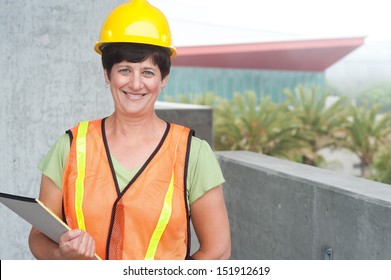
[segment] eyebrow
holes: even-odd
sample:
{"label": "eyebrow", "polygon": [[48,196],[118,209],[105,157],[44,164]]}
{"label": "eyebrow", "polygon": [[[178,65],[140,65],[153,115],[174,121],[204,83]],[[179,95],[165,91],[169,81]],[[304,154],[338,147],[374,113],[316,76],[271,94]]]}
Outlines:
{"label": "eyebrow", "polygon": [[[144,70],[154,70],[158,69],[158,66],[146,66],[141,68]],[[125,67],[130,68],[134,68],[131,65],[127,64],[118,64],[114,67],[118,68]]]}

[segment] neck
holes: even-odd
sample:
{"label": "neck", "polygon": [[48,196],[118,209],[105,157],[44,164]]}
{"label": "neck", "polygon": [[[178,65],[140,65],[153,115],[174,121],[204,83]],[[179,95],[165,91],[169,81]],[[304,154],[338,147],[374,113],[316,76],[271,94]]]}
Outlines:
{"label": "neck", "polygon": [[114,112],[112,115],[107,118],[105,122],[105,126],[106,134],[114,136],[124,136],[128,138],[128,140],[130,136],[133,139],[139,139],[144,136],[151,136],[156,134],[165,129],[166,123],[158,117],[155,113],[150,116],[146,118],[138,119],[132,119],[126,118]]}

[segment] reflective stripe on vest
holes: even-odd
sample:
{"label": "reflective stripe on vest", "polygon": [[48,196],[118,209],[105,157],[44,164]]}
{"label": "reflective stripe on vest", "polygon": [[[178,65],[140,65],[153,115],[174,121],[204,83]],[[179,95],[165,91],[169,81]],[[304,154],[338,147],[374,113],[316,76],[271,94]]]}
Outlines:
{"label": "reflective stripe on vest", "polygon": [[[171,180],[167,191],[165,197],[162,211],[161,211],[157,225],[153,233],[144,259],[147,260],[152,260],[154,259],[159,242],[170,219],[172,211],[172,200],[174,189],[174,170],[173,168]],[[173,166],[174,166],[177,158],[177,152],[179,143],[179,139],[175,148],[174,162]]]}
{"label": "reflective stripe on vest", "polygon": [[165,196],[163,208],[160,215],[157,225],[153,233],[144,259],[147,260],[152,260],[154,259],[159,242],[168,223],[170,219],[172,211],[172,200],[174,188],[174,170],[172,176],[167,192]]}
{"label": "reflective stripe on vest", "polygon": [[82,208],[84,192],[84,184],[86,161],[86,136],[88,128],[88,121],[80,122],[77,135],[76,142],[77,167],[77,176],[75,184],[75,211],[77,219],[78,228],[86,231],[83,211]]}

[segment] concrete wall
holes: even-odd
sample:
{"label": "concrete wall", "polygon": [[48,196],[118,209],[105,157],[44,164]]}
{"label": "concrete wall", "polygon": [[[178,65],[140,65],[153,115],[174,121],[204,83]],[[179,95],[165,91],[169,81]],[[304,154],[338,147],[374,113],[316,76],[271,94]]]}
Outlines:
{"label": "concrete wall", "polygon": [[322,247],[332,248],[332,258],[337,259],[391,259],[391,186],[326,170],[282,160],[250,152],[219,152],[218,155],[226,180],[224,192],[230,219],[232,239],[232,259],[323,259]]}
{"label": "concrete wall", "polygon": [[[0,1],[0,96],[0,141],[1,145],[0,152],[0,191],[29,196],[38,197],[40,177],[37,165],[57,137],[81,120],[99,118],[108,115],[113,108],[109,91],[105,88],[100,58],[92,49],[98,37],[101,24],[109,11],[123,1],[117,0],[86,1],[50,0],[46,1],[34,0],[8,1]],[[27,237],[30,226],[1,205],[0,210],[0,259],[28,259],[32,257],[27,249]]]}
{"label": "concrete wall", "polygon": [[156,106],[155,106],[158,116],[167,121],[170,122],[181,124],[190,128],[195,131],[195,136],[204,140],[208,142],[211,147],[215,146],[214,145],[213,134],[213,111],[211,107],[206,106],[187,104],[181,104],[162,102],[157,102]]}

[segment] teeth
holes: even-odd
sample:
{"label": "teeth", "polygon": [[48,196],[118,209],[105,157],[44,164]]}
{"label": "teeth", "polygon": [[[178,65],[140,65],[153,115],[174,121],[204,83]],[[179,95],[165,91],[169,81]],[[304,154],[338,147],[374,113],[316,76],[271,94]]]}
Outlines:
{"label": "teeth", "polygon": [[129,98],[135,100],[140,99],[144,96],[146,95],[144,94],[133,94],[125,92],[124,92]]}

